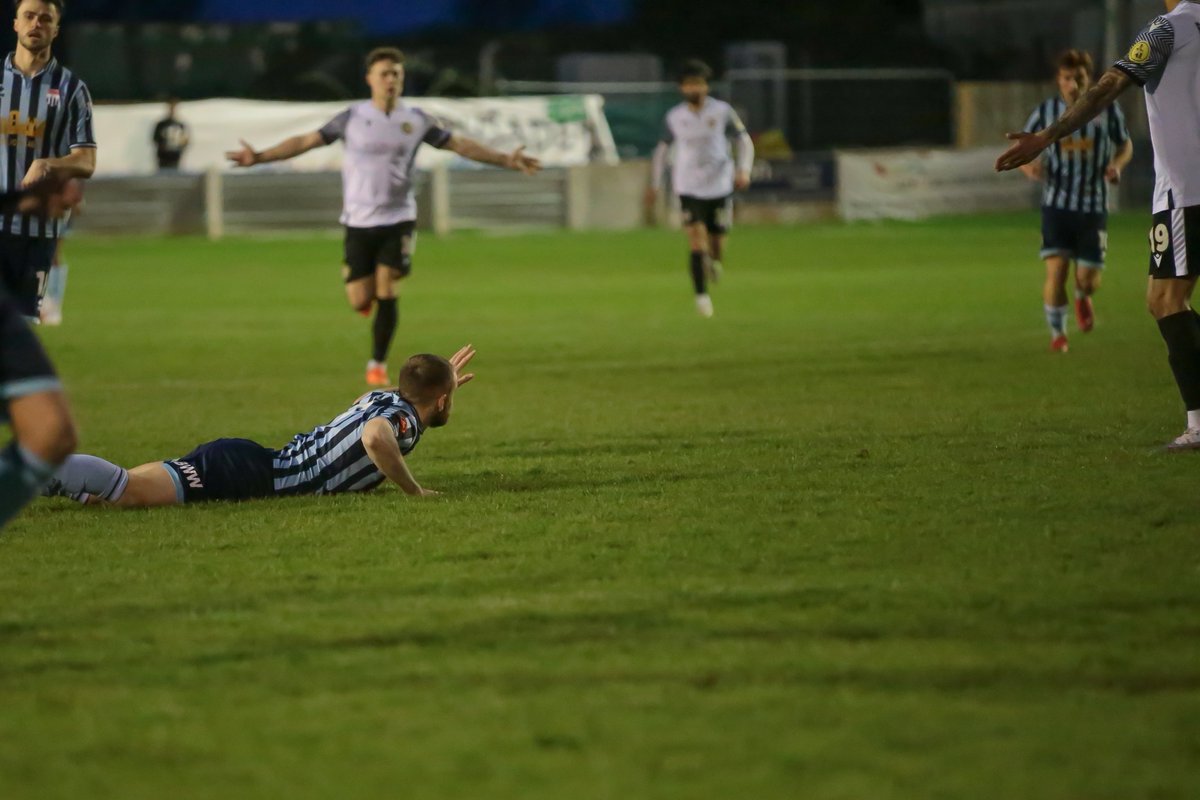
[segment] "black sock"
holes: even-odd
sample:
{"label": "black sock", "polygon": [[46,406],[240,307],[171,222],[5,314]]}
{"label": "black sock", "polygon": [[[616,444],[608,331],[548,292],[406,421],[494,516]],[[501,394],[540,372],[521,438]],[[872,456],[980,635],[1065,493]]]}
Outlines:
{"label": "black sock", "polygon": [[1187,411],[1200,410],[1200,319],[1191,309],[1159,319],[1158,323],[1161,334],[1167,346],[1169,361]]}
{"label": "black sock", "polygon": [[381,363],[386,362],[387,357],[398,322],[398,298],[388,298],[376,300],[376,312],[373,329],[374,337],[374,360]]}
{"label": "black sock", "polygon": [[704,262],[705,256],[703,252],[692,252],[690,255],[690,269],[695,289],[695,293],[698,295],[706,294],[706,278],[704,268]]}

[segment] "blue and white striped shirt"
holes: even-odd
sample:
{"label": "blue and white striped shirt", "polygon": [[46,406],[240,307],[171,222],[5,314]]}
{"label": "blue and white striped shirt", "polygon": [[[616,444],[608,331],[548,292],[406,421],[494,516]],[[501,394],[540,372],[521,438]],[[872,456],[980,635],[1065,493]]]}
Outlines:
{"label": "blue and white striped shirt", "polygon": [[[18,189],[32,161],[42,158],[62,158],[78,147],[96,148],[93,126],[92,100],[85,83],[53,58],[38,74],[28,78],[15,66],[10,52],[0,73],[0,134],[3,144],[0,154],[0,193]],[[46,238],[58,238],[61,226],[58,220],[44,221],[38,217],[10,212],[3,214],[0,231],[10,234]]]}
{"label": "blue and white striped shirt", "polygon": [[329,494],[370,491],[387,478],[369,458],[362,440],[365,426],[371,419],[384,418],[391,424],[402,454],[407,455],[417,444],[423,431],[417,412],[410,403],[393,391],[375,391],[363,396],[349,409],[326,425],[320,426],[308,433],[297,434],[285,447],[275,453],[273,464],[275,493],[281,495],[314,494]]}
{"label": "blue and white striped shirt", "polygon": [[[1113,104],[1108,109],[1075,133],[1057,142],[1045,151],[1043,207],[1086,213],[1107,213],[1109,188],[1104,173],[1119,149],[1130,137],[1123,115],[1118,105]],[[1028,134],[1043,130],[1066,112],[1068,104],[1061,96],[1045,100],[1032,114],[1025,128]]]}

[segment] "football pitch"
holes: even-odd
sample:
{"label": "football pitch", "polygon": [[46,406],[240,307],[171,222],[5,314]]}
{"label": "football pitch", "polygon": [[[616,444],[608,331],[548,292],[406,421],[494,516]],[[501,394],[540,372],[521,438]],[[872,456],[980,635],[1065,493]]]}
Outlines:
{"label": "football pitch", "polygon": [[[1156,327],[1144,310],[1146,216],[1117,216],[1095,332],[1072,335],[1069,355],[1050,355],[1041,307],[1038,219],[1024,214],[903,224],[736,229],[711,321],[693,311],[682,235],[671,232],[423,237],[404,297],[395,356],[475,344],[477,380],[461,390],[450,425],[427,433],[408,461],[419,481],[444,495],[416,501],[397,491],[117,513],[40,500],[0,537],[0,798],[790,798],[854,800],[953,798],[1194,798],[1200,782],[1200,458],[1159,452],[1185,422]],[[341,296],[338,239],[80,239],[72,241],[65,326],[42,333],[65,378],[88,451],[128,466],[182,454],[217,436],[247,436],[274,447],[343,411],[360,393],[370,331]]]}

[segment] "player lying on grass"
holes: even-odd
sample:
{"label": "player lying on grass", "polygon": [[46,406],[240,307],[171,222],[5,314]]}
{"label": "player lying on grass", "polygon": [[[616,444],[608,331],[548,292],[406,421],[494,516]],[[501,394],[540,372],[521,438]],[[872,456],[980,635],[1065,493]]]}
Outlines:
{"label": "player lying on grass", "polygon": [[329,423],[297,436],[280,450],[273,450],[246,439],[220,439],[200,446],[182,458],[153,462],[128,470],[93,456],[77,455],[67,459],[43,494],[67,497],[83,503],[105,503],[122,507],[153,507],[212,500],[240,500],[273,496],[328,494],[370,491],[389,478],[407,494],[419,496],[437,494],[421,486],[410,472],[403,457],[413,450],[427,428],[444,426],[449,420],[455,391],[475,376],[461,372],[476,354],[469,344],[449,359],[427,354],[410,357],[399,372],[398,387],[369,392]]}

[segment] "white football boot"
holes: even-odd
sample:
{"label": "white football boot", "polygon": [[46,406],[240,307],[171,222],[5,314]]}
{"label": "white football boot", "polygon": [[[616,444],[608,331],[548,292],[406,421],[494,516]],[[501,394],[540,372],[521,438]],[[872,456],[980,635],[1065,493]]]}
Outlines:
{"label": "white football boot", "polygon": [[706,294],[696,295],[696,308],[699,315],[705,318],[711,318],[714,314],[714,308],[710,296]]}
{"label": "white football boot", "polygon": [[1193,450],[1200,450],[1200,428],[1188,428],[1185,432],[1178,437],[1172,442],[1166,446],[1166,450],[1172,452],[1181,452]]}

